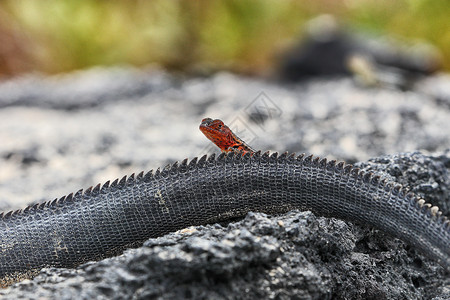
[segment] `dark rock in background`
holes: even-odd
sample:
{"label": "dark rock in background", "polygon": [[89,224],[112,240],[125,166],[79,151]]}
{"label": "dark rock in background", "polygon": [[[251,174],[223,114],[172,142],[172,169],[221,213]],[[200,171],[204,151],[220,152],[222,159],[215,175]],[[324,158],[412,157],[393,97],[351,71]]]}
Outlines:
{"label": "dark rock in background", "polygon": [[330,15],[323,15],[311,20],[306,27],[306,36],[280,58],[278,74],[281,79],[287,81],[300,81],[310,79],[314,77],[333,76],[355,76],[362,79],[362,83],[372,85],[376,84],[391,85],[398,88],[407,89],[412,88],[417,80],[438,71],[441,67],[440,55],[437,49],[428,44],[415,44],[407,46],[388,38],[377,39],[373,38],[368,39],[346,30]]}
{"label": "dark rock in background", "polygon": [[[0,208],[15,209],[35,201],[50,200],[88,186],[183,159],[217,151],[197,129],[203,117],[222,118],[245,140],[258,149],[305,152],[351,162],[371,160],[357,164],[363,169],[376,171],[406,186],[449,214],[450,123],[449,76],[439,75],[419,82],[417,90],[406,92],[386,88],[368,89],[356,85],[349,79],[318,80],[287,85],[222,73],[209,78],[179,78],[157,71],[148,72],[129,69],[95,69],[58,78],[30,77],[0,84]],[[148,240],[143,247],[126,251],[124,255],[86,264],[76,269],[45,269],[33,280],[26,280],[0,292],[2,298],[97,299],[191,298],[226,299],[245,298],[314,299],[448,299],[450,295],[450,278],[441,267],[404,243],[373,229],[331,218],[323,218],[308,212],[295,211],[278,217],[252,213],[241,221],[190,228],[155,239]],[[420,150],[411,154],[385,155]]]}

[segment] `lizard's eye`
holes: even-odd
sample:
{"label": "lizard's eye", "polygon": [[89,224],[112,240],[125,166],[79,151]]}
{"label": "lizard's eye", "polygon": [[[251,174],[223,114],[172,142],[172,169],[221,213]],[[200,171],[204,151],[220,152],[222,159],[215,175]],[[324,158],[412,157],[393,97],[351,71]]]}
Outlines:
{"label": "lizard's eye", "polygon": [[218,129],[221,129],[222,128],[222,124],[219,124],[218,127]]}

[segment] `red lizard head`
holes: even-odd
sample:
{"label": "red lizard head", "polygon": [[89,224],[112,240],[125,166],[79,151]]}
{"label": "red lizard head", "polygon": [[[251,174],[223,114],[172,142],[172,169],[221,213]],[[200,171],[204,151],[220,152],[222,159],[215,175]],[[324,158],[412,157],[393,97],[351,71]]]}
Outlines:
{"label": "red lizard head", "polygon": [[222,152],[239,151],[243,153],[249,152],[253,154],[254,150],[234,134],[229,127],[224,124],[221,120],[217,119],[206,118],[202,120],[199,128],[205,136],[220,148]]}
{"label": "red lizard head", "polygon": [[224,124],[221,120],[217,119],[214,120],[210,118],[204,118],[200,124],[199,128],[205,136],[220,148],[224,152],[228,152],[230,147],[236,146],[237,141],[235,141],[233,132],[231,131],[229,127]]}

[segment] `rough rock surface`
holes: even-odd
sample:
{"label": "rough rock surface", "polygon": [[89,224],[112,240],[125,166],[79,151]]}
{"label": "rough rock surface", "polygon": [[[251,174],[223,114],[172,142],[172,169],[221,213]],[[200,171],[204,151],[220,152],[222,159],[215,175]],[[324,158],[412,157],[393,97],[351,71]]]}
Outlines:
{"label": "rough rock surface", "polygon": [[[360,164],[362,168],[380,171],[419,194],[449,215],[450,196],[450,128],[450,78],[445,75],[429,78],[418,85],[417,90],[408,92],[386,89],[367,89],[357,86],[349,79],[322,79],[305,83],[287,85],[221,73],[210,78],[182,78],[155,71],[138,71],[131,69],[95,69],[58,78],[30,77],[0,83],[0,209],[18,208],[34,201],[49,200],[100,182],[215,150],[197,129],[202,117],[221,118],[237,130],[241,137],[258,149],[305,152],[353,162],[376,158]],[[76,269],[45,269],[33,280],[26,280],[0,292],[2,298],[93,299],[189,298],[226,299],[247,298],[306,299],[450,299],[450,278],[442,268],[402,242],[373,229],[331,218],[318,217],[309,212],[293,211],[280,217],[251,213],[241,221],[191,228],[156,239],[149,239],[142,248],[128,250],[120,256],[86,264]],[[384,155],[416,150],[423,152],[388,156]]]}

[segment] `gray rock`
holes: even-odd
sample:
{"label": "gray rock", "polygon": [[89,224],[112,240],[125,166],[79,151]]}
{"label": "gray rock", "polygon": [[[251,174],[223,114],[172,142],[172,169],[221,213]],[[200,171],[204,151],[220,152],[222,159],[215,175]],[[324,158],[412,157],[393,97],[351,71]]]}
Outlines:
{"label": "gray rock", "polygon": [[0,86],[0,107],[16,106],[39,107],[68,110],[94,107],[105,102],[116,101],[122,99],[129,99],[138,98],[145,94],[159,92],[171,87],[170,77],[162,72],[151,72],[139,71],[135,69],[113,68],[105,69],[97,68],[86,71],[74,72],[68,75],[61,75],[48,78],[44,76],[32,75],[26,75],[16,79],[3,82]]}

